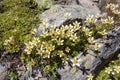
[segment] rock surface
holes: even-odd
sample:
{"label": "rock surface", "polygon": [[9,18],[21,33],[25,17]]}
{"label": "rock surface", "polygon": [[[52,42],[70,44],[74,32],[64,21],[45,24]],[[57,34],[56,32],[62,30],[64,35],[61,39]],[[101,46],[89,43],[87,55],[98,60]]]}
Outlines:
{"label": "rock surface", "polygon": [[[90,14],[91,15],[97,15],[95,14],[100,13],[100,11],[96,6],[96,10],[95,8],[91,8],[90,10],[90,6],[86,6],[85,8],[85,6],[75,5],[54,5],[54,6],[49,9],[50,10],[47,10],[40,15],[40,19],[43,20],[47,19],[49,24],[49,28],[51,25],[56,25],[58,27],[64,24],[65,24],[66,21],[69,20],[73,21],[77,19],[79,20],[84,19]],[[65,15],[65,13],[69,13],[72,15],[68,18],[67,18],[63,15]],[[38,29],[39,34],[42,30],[41,27],[41,24]],[[84,5],[85,5],[85,3],[81,3]],[[95,9],[94,11],[92,10]]]}
{"label": "rock surface", "polygon": [[[66,65],[64,69],[58,69],[58,72],[61,76],[61,80],[85,80],[87,79],[87,75],[91,73],[94,75],[92,76],[96,76],[97,73],[101,70],[104,65],[110,61],[112,57],[117,56],[117,55],[120,51],[120,29],[116,30],[113,30],[111,31],[105,36],[101,39],[97,40],[96,43],[102,44],[102,46],[97,52],[93,50],[88,50],[84,53],[78,55],[77,58],[81,59],[79,58],[83,59],[83,62],[81,62],[79,67],[77,67],[75,72],[74,73],[70,71],[75,68],[73,68],[67,65]],[[109,40],[110,43],[106,44],[106,40],[107,41]]]}
{"label": "rock surface", "polygon": [[6,75],[7,75],[6,69],[7,71],[7,69],[0,64],[0,80],[4,80]]}

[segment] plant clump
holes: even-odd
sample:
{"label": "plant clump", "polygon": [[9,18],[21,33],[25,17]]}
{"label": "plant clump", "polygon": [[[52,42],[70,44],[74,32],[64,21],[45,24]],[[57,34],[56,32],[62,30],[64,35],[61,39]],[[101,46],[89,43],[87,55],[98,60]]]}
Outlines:
{"label": "plant clump", "polygon": [[[112,29],[113,29],[113,25],[114,21],[112,17],[109,17],[105,19],[101,19],[99,20],[92,15],[89,15],[83,23],[83,25],[81,25],[79,24],[81,23],[76,21],[71,24],[67,25],[63,25],[59,27],[57,27],[54,25],[49,28],[49,24],[46,19],[42,21],[41,27],[43,30],[40,36],[37,36],[36,32],[37,30],[35,29],[31,32],[33,36],[29,42],[24,44],[26,44],[25,52],[28,57],[31,60],[27,62],[30,63],[32,59],[34,63],[34,66],[40,66],[45,73],[51,75],[55,78],[57,73],[56,74],[56,69],[63,65],[68,64],[72,65],[73,67],[76,66],[80,66],[80,62],[84,61],[81,59],[76,58],[75,56],[82,52],[83,52],[89,48],[89,45],[92,45],[95,51],[100,50],[98,49],[102,46],[100,44],[96,43],[94,45],[94,40],[101,37],[102,36],[108,33],[106,32]],[[65,15],[66,19],[67,18],[71,15],[67,13]],[[88,26],[87,28],[86,24],[90,24],[89,28]],[[32,64],[31,67],[33,66]]]}

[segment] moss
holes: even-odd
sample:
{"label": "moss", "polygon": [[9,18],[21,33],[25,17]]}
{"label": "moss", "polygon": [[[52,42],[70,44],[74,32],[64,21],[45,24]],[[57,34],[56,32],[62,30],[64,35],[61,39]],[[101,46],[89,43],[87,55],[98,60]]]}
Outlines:
{"label": "moss", "polygon": [[[27,41],[29,38],[30,37],[29,34],[31,30],[32,29],[36,27],[38,27],[40,21],[39,18],[39,14],[40,12],[38,8],[36,7],[38,6],[31,5],[29,2],[29,0],[5,0],[1,3],[2,7],[2,13],[0,13],[0,50],[6,50],[6,49],[11,53],[18,52],[23,45],[24,41]],[[8,39],[10,37],[14,35],[15,41],[12,45],[9,45],[9,49],[4,46],[3,45],[4,41]],[[34,6],[34,10],[33,8]]]}

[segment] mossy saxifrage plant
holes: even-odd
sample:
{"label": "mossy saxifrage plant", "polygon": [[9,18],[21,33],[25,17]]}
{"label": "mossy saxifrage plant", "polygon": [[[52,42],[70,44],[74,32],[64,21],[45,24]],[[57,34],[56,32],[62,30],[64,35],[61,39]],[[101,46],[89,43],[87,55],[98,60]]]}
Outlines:
{"label": "mossy saxifrage plant", "polygon": [[[37,29],[35,29],[31,32],[33,36],[34,35],[28,43],[25,43],[26,47],[25,50],[26,54],[22,55],[22,60],[28,61],[27,63],[29,68],[28,69],[33,67],[39,67],[47,74],[49,74],[54,77],[56,76],[56,69],[59,68],[65,64],[67,63],[72,65],[73,67],[76,66],[80,66],[80,64],[78,63],[82,62],[82,60],[75,57],[77,55],[82,52],[83,52],[89,48],[89,45],[92,45],[95,50],[97,50],[101,47],[100,44],[94,43],[94,39],[96,39],[106,34],[106,32],[112,29],[113,29],[113,25],[114,21],[113,18],[108,16],[106,19],[98,19],[97,20],[98,16],[89,15],[83,23],[83,25],[80,25],[80,22],[75,21],[73,24],[65,25],[63,25],[59,28],[55,26],[56,25],[51,26],[48,30],[49,24],[46,19],[42,21],[42,26],[40,27],[44,30],[40,33],[42,35],[38,36],[37,35]],[[67,19],[70,15],[70,13],[66,13],[65,16]],[[88,26],[87,28],[86,24],[90,24],[89,28]],[[29,62],[28,60],[29,58]]]}

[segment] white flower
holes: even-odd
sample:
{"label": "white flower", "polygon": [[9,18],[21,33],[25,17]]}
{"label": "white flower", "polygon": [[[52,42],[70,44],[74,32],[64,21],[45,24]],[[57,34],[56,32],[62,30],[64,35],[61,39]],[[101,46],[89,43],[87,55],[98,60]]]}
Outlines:
{"label": "white flower", "polygon": [[36,28],[32,30],[31,33],[35,35],[37,34],[37,29]]}
{"label": "white flower", "polygon": [[114,66],[114,71],[119,74],[120,72],[120,66]]}
{"label": "white flower", "polygon": [[78,60],[75,56],[75,58],[71,60],[71,61],[74,67],[75,66],[80,66],[80,62],[83,60],[79,59]]}
{"label": "white flower", "polygon": [[26,47],[24,51],[28,54],[31,54],[32,50],[33,46],[34,48],[34,43],[30,42],[26,43],[25,42]]}
{"label": "white flower", "polygon": [[95,42],[94,41],[94,37],[90,37],[89,39],[88,37],[88,42],[91,43]]}
{"label": "white flower", "polygon": [[63,57],[65,58],[62,58],[62,62],[65,63],[67,63],[68,58],[67,57]]}
{"label": "white flower", "polygon": [[93,80],[93,75],[91,74],[90,73],[87,77],[89,78],[86,80]]}
{"label": "white flower", "polygon": [[109,67],[105,69],[105,72],[109,74],[112,72],[112,68]]}
{"label": "white flower", "polygon": [[42,54],[44,54],[43,58],[50,58],[50,52],[47,50],[43,52],[45,53]]}
{"label": "white flower", "polygon": [[58,53],[58,54],[61,58],[64,54],[64,52],[59,50]]}
{"label": "white flower", "polygon": [[105,29],[102,31],[97,33],[100,33],[102,35],[106,35],[107,33]]}
{"label": "white flower", "polygon": [[66,13],[63,15],[67,18],[69,18],[71,15],[71,13]]}
{"label": "white flower", "polygon": [[44,19],[42,22],[42,28],[44,29],[48,28],[49,24],[47,19]]}
{"label": "white flower", "polygon": [[96,50],[100,49],[101,45],[97,43],[95,43],[94,48]]}
{"label": "white flower", "polygon": [[112,24],[114,23],[113,17],[108,16],[107,23]]}
{"label": "white flower", "polygon": [[69,52],[70,50],[69,46],[68,48],[67,46],[65,49],[66,52]]}
{"label": "white flower", "polygon": [[63,45],[64,40],[58,39],[57,41],[57,45]]}
{"label": "white flower", "polygon": [[[93,15],[88,15],[85,22],[89,23],[94,22],[95,22],[95,18],[94,20]],[[92,20],[93,20],[93,21],[92,22]]]}
{"label": "white flower", "polygon": [[107,24],[107,19],[101,19],[102,24]]}
{"label": "white flower", "polygon": [[78,38],[76,34],[70,36],[70,41],[71,39],[74,43],[75,42],[77,38]]}
{"label": "white flower", "polygon": [[92,33],[89,28],[83,27],[83,29],[82,29],[85,33],[87,36],[91,36]]}

